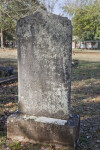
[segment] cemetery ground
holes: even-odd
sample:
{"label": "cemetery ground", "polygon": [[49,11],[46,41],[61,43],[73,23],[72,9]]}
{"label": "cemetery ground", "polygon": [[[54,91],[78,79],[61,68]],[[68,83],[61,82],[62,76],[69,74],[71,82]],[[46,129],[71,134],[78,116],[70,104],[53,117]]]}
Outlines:
{"label": "cemetery ground", "polygon": [[[78,60],[78,64],[72,68],[72,82],[71,103],[71,110],[73,114],[79,114],[81,119],[81,123],[80,136],[79,146],[75,149],[78,150],[99,150],[100,148],[100,96],[100,52],[98,51],[91,51],[83,50],[85,51],[75,50],[73,52],[73,59],[77,59]],[[42,150],[46,149],[51,150],[49,149],[54,149],[54,147],[49,147],[46,145],[42,146],[44,145],[39,144],[35,145],[27,143],[21,143],[7,139],[7,134],[6,121],[8,116],[15,112],[18,108],[18,84],[19,83],[16,82],[12,83],[0,84],[0,150]],[[15,48],[15,50],[9,49],[0,49],[0,66],[7,66],[14,67],[16,73],[17,67],[17,53]]]}

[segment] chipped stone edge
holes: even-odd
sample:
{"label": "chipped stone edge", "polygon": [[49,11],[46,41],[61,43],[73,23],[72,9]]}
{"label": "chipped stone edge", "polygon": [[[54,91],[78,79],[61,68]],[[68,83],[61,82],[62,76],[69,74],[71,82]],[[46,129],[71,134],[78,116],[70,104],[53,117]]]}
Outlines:
{"label": "chipped stone edge", "polygon": [[55,118],[43,117],[29,116],[24,115],[23,119],[24,118],[26,120],[32,119],[37,122],[46,123],[52,124],[65,125],[67,122],[67,120],[57,119]]}
{"label": "chipped stone edge", "polygon": [[[60,119],[45,117],[41,117],[37,116],[39,117],[33,115],[29,116],[31,115],[25,115],[27,114],[23,115],[22,114],[22,118],[25,120],[35,120],[33,121],[38,122],[50,124],[63,125],[64,125],[69,121]],[[10,121],[13,122],[13,119],[10,118],[13,118],[17,113],[18,115],[18,111],[17,111],[8,118],[12,120]],[[9,122],[9,121],[8,120],[8,122]]]}

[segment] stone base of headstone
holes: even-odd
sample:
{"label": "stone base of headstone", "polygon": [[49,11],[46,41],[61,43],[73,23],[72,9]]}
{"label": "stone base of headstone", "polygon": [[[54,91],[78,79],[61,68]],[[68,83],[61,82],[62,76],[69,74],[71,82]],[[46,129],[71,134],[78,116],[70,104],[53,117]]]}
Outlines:
{"label": "stone base of headstone", "polygon": [[18,140],[18,141],[34,143],[34,144],[38,143],[52,145],[58,148],[58,147],[62,147],[64,148],[69,147],[73,149],[75,148],[79,139],[80,121],[80,120],[79,116],[75,115],[74,116],[70,115],[69,119],[65,120],[57,119],[53,118],[41,117],[32,116],[28,116],[21,114],[17,113],[10,116],[7,121],[7,137],[12,139],[13,140]]}

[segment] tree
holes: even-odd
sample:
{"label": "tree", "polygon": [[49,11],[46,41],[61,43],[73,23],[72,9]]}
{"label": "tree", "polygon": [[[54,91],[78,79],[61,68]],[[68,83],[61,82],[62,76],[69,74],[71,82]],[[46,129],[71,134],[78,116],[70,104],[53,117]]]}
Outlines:
{"label": "tree", "polygon": [[58,1],[59,0],[40,0],[41,3],[46,7],[49,12],[53,13],[55,6]]}
{"label": "tree", "polygon": [[3,44],[4,42],[3,41],[4,37],[4,33],[5,31],[13,29],[14,25],[14,21],[13,20],[9,14],[7,14],[7,5],[5,5],[5,2],[1,2],[0,5],[0,22],[1,36],[1,48],[3,48]]}
{"label": "tree", "polygon": [[[93,3],[94,3],[95,0],[76,0],[72,1],[74,0],[66,0],[65,6],[62,7],[64,8],[62,8],[64,12],[65,12],[69,13],[67,14],[71,16],[69,17],[73,17],[74,15],[78,10],[79,9],[89,5]],[[99,2],[99,0],[96,0],[97,1]]]}
{"label": "tree", "polygon": [[5,31],[9,30],[11,33],[15,33],[16,24],[17,20],[21,17],[23,17],[32,13],[36,10],[39,5],[39,4],[38,0],[23,0],[25,1],[21,0],[0,0],[0,22],[1,38],[1,46],[3,49],[3,35]]}
{"label": "tree", "polygon": [[73,26],[73,31],[74,35],[76,35],[82,39],[83,40],[92,40],[96,39],[96,35],[97,33],[100,29],[100,10],[98,2],[95,1],[95,2],[89,5],[79,9],[76,11],[74,16],[72,20]]}
{"label": "tree", "polygon": [[[72,10],[66,8],[64,8],[68,10],[66,11],[69,12],[69,13],[72,17],[73,30],[73,34],[76,36],[77,36],[82,40],[93,40],[97,38],[98,36],[97,32],[98,34],[100,30],[100,4],[98,0],[85,0],[84,2],[81,0],[79,4],[79,0],[75,0],[77,1],[76,5],[72,6],[74,7],[74,9],[70,9]],[[68,5],[67,7],[69,8]]]}

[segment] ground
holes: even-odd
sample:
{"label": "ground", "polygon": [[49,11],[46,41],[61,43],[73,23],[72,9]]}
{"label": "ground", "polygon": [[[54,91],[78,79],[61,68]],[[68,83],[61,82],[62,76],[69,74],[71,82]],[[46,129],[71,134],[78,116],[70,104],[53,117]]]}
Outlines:
{"label": "ground", "polygon": [[[75,149],[78,150],[99,150],[100,148],[100,116],[99,118],[100,112],[100,53],[99,51],[75,50],[73,52],[73,59],[75,59],[79,60],[79,64],[73,67],[72,70],[72,83],[71,104],[71,110],[73,114],[79,114],[81,119],[81,123],[80,136],[79,146]],[[49,147],[46,145],[43,146],[39,144],[35,145],[27,143],[19,143],[16,141],[12,142],[12,140],[8,139],[7,138],[6,133],[7,135],[6,126],[6,121],[8,116],[18,109],[17,103],[18,101],[18,83],[16,82],[12,83],[0,85],[0,150],[42,150],[46,149],[47,150],[54,149],[54,147]],[[0,49],[0,66],[10,66],[15,68],[15,71],[17,71],[17,53],[15,48],[15,50],[9,49]]]}

